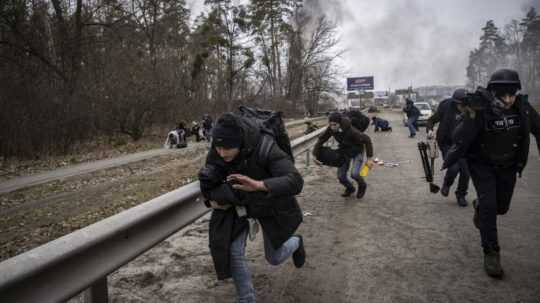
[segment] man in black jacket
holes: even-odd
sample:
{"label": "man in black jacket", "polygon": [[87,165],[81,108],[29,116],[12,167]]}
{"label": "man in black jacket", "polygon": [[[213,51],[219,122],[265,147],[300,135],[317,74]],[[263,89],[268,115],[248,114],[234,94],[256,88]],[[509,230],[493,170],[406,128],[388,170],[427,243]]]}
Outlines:
{"label": "man in black jacket", "polygon": [[[457,89],[451,98],[443,100],[439,105],[436,112],[427,121],[426,129],[429,137],[433,137],[433,128],[436,123],[440,123],[436,135],[436,139],[443,156],[443,159],[446,158],[448,151],[452,145],[452,133],[456,126],[460,111],[463,107],[462,103],[466,97],[467,91],[464,89]],[[463,207],[467,206],[468,203],[465,197],[467,193],[469,181],[469,174],[466,161],[463,157],[455,164],[447,169],[447,170],[441,190],[441,194],[446,197],[449,195],[449,190],[458,174],[460,175],[456,192],[455,191],[458,205]]]}
{"label": "man in black jacket", "polygon": [[504,215],[509,209],[516,181],[516,176],[521,174],[527,163],[530,143],[530,134],[535,135],[538,149],[540,152],[540,118],[537,112],[527,101],[527,96],[516,94],[521,88],[518,73],[512,70],[504,69],[496,71],[491,77],[486,90],[480,87],[474,95],[468,95],[463,118],[455,130],[453,144],[446,158],[443,168],[451,167],[463,157],[467,158],[470,174],[478,195],[478,200],[473,202],[475,212],[473,220],[475,225],[479,229],[484,253],[484,267],[487,275],[500,279],[503,275],[503,270],[500,263],[500,251],[497,232],[497,215]]}
{"label": "man in black jacket", "polygon": [[199,173],[202,193],[207,200],[207,206],[214,208],[210,221],[209,232],[210,248],[218,279],[233,278],[236,287],[238,302],[255,302],[255,293],[245,257],[246,237],[254,231],[249,221],[257,220],[262,226],[266,260],[273,265],[281,264],[292,255],[294,264],[298,268],[302,267],[305,261],[305,253],[302,237],[294,234],[302,221],[302,213],[295,196],[301,192],[303,185],[303,179],[295,167],[290,156],[281,150],[272,137],[257,125],[255,121],[227,112],[218,121],[213,130],[213,143],[207,157],[206,163]]}
{"label": "man in black jacket", "polygon": [[[356,196],[359,200],[364,197],[367,188],[367,184],[364,179],[360,174],[363,162],[363,153],[365,148],[367,158],[365,164],[372,168],[373,147],[370,137],[353,127],[349,118],[336,112],[329,115],[329,125],[325,132],[319,138],[314,148],[313,153],[315,158],[319,158],[319,149],[333,136],[339,144],[338,151],[344,158],[343,166],[339,167],[337,173],[339,182],[345,187],[345,192],[341,195],[346,198],[356,191],[353,184],[349,181],[348,176],[349,170],[352,164],[351,178],[357,182],[358,188]],[[319,165],[321,163],[316,160]]]}

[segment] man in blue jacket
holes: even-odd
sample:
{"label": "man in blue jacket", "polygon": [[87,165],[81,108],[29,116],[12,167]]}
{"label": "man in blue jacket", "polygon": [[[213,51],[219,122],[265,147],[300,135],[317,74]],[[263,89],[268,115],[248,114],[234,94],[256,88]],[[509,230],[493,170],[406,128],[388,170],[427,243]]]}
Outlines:
{"label": "man in blue jacket", "polygon": [[420,116],[420,112],[418,108],[415,106],[413,101],[407,98],[406,101],[406,107],[402,110],[406,113],[407,117],[407,126],[409,129],[410,133],[409,138],[414,138],[418,129],[417,122]]}
{"label": "man in blue jacket", "polygon": [[372,123],[374,126],[374,132],[383,131],[383,132],[390,131],[391,133],[392,129],[392,128],[387,120],[381,118],[376,116],[373,116],[372,119]]}

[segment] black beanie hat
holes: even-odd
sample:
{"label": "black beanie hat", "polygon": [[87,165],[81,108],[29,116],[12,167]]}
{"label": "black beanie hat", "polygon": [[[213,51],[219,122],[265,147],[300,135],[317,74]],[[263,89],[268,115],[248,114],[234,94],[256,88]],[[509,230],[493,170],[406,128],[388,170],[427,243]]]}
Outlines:
{"label": "black beanie hat", "polygon": [[336,112],[334,112],[330,114],[328,118],[329,122],[341,123],[341,118],[342,118],[340,113]]}
{"label": "black beanie hat", "polygon": [[242,129],[238,124],[237,120],[233,113],[224,113],[218,120],[212,131],[213,142],[214,146],[228,148],[241,148],[243,144],[243,133]]}

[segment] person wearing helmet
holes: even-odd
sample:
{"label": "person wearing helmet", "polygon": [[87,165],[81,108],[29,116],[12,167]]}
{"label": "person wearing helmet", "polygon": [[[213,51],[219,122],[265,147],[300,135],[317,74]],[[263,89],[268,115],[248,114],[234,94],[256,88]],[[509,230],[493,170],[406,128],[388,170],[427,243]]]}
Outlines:
{"label": "person wearing helmet", "polygon": [[[468,92],[464,89],[457,89],[451,98],[443,100],[439,105],[436,112],[427,121],[426,130],[429,137],[434,137],[433,130],[435,124],[439,123],[436,135],[436,140],[444,159],[447,155],[449,150],[452,145],[452,132],[455,128],[457,123],[457,118],[463,108],[463,103]],[[466,160],[462,158],[455,164],[448,168],[444,178],[443,185],[441,189],[441,195],[448,197],[451,186],[459,173],[458,186],[455,193],[458,206],[466,207],[468,204],[466,197],[470,178]]]}
{"label": "person wearing helmet", "polygon": [[460,158],[466,157],[472,180],[479,198],[473,202],[474,212],[473,223],[479,229],[484,253],[484,268],[487,274],[495,278],[502,278],[504,273],[500,261],[500,249],[497,232],[497,215],[503,215],[508,212],[516,181],[516,176],[521,174],[527,164],[531,133],[536,137],[537,147],[540,152],[540,118],[537,112],[528,102],[527,96],[518,94],[521,87],[518,73],[514,70],[502,69],[493,73],[486,88],[479,87],[473,95],[467,97],[465,104],[464,114],[454,133],[453,144],[445,160],[443,168],[448,168],[458,162]]}

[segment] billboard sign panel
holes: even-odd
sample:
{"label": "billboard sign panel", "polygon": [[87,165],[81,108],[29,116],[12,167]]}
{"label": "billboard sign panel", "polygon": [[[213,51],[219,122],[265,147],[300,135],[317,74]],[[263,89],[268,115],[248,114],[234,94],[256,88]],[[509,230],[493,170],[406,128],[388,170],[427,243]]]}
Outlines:
{"label": "billboard sign panel", "polygon": [[368,76],[364,77],[359,77],[347,78],[347,90],[373,90],[374,88],[374,77],[372,76]]}

